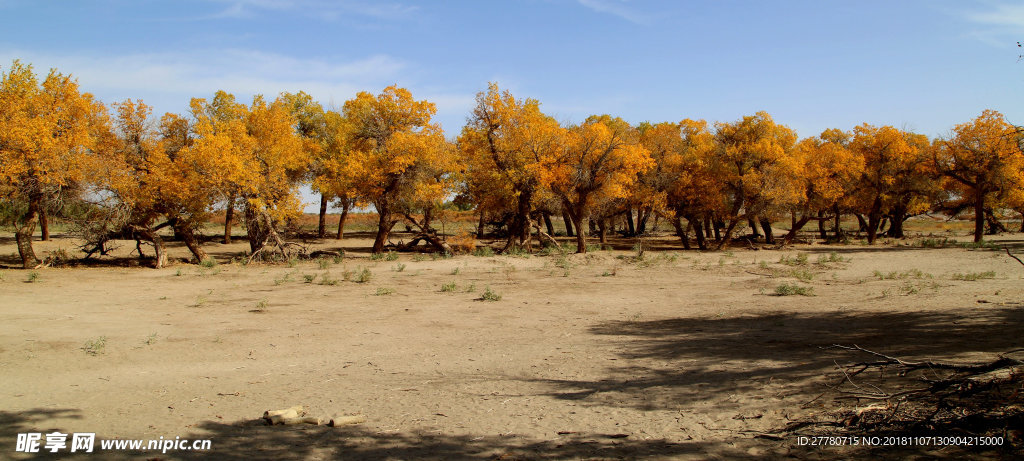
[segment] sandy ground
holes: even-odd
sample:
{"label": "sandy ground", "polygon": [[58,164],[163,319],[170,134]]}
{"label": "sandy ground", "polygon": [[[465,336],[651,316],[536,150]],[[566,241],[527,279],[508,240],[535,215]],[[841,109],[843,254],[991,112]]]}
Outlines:
{"label": "sandy ground", "polygon": [[[169,438],[212,439],[211,452],[104,453],[91,458],[183,459],[720,459],[851,456],[844,449],[802,447],[794,440],[774,441],[752,438],[754,434],[821,411],[827,399],[815,400],[836,363],[861,358],[821,347],[846,343],[910,358],[981,360],[1021,345],[1024,322],[1024,266],[996,251],[885,245],[802,245],[786,250],[678,251],[671,239],[652,240],[642,263],[627,249],[564,257],[466,256],[442,259],[404,254],[397,260],[370,261],[364,235],[343,241],[348,255],[341,261],[246,266],[227,262],[247,244],[205,246],[222,263],[212,268],[178,262],[162,270],[115,266],[0,270],[0,458],[28,456],[14,453],[16,434],[28,432],[96,432],[99,438],[144,439]],[[363,413],[368,421],[352,428],[257,426],[262,411],[302,404],[314,415]],[[863,455],[963,456],[960,450],[918,448],[911,450],[874,450]],[[813,288],[813,296],[774,296],[775,288],[784,283]],[[8,266],[15,263],[12,234],[0,234],[0,252]],[[39,255],[74,245],[61,238],[35,245]],[[994,278],[966,282],[953,275],[994,271]],[[1021,235],[999,237],[1018,252],[1022,250]],[[353,280],[364,267],[373,275],[362,284]],[[502,297],[497,301],[479,300],[487,288]],[[341,244],[327,239],[314,246],[335,250]],[[187,257],[185,250],[173,243],[172,256]]]}

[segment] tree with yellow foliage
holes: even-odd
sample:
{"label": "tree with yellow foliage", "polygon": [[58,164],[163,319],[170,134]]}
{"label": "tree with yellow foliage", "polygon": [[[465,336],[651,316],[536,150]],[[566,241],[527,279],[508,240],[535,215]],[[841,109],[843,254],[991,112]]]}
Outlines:
{"label": "tree with yellow foliage", "polygon": [[449,194],[454,186],[451,175],[458,169],[453,147],[445,139],[440,126],[430,121],[436,110],[434,103],[414,100],[409,90],[392,85],[378,95],[360,91],[355,98],[345,102],[342,112],[348,123],[348,153],[342,174],[350,179],[358,192],[360,200],[373,204],[378,214],[378,228],[372,250],[375,254],[383,252],[393,225],[407,217],[435,247],[444,247],[429,225],[428,219],[414,220],[411,214],[417,210],[423,212],[425,206],[436,206]]}
{"label": "tree with yellow foliage", "polygon": [[590,117],[582,124],[570,127],[567,131],[563,147],[545,160],[542,182],[560,198],[576,229],[577,253],[586,253],[587,222],[593,210],[606,201],[627,197],[638,176],[653,167],[654,163],[648,151],[640,142],[637,130],[620,118],[603,115]]}
{"label": "tree with yellow foliage", "polygon": [[326,174],[323,160],[331,155],[326,150],[329,145],[331,133],[327,124],[327,116],[322,106],[307,93],[301,91],[297,93],[283,93],[279,96],[289,108],[296,122],[295,130],[298,136],[304,141],[304,145],[310,158],[308,171],[313,191],[320,193],[320,202],[317,233],[318,238],[324,238],[326,231],[326,215],[329,202],[335,196],[328,190],[320,188],[324,182],[316,180]]}
{"label": "tree with yellow foliage", "polygon": [[287,101],[280,98],[269,104],[260,96],[256,96],[247,111],[245,119],[249,141],[244,152],[243,168],[230,178],[231,183],[236,187],[245,203],[245,220],[252,257],[256,256],[272,244],[287,257],[289,252],[279,230],[287,222],[297,219],[302,213],[302,204],[298,187],[305,176],[310,162],[311,140],[302,138],[295,132],[296,120]]}
{"label": "tree with yellow foliage", "polygon": [[564,131],[555,120],[541,112],[539,102],[532,99],[518,100],[508,91],[501,91],[495,83],[490,83],[487,92],[478,93],[473,111],[458,140],[459,149],[467,167],[467,189],[482,213],[511,214],[508,240],[502,251],[519,246],[529,247],[531,222],[531,213],[541,185],[542,160],[550,157],[560,147]]}
{"label": "tree with yellow foliage", "polygon": [[[699,249],[708,249],[704,223],[710,221],[713,216],[723,214],[725,207],[725,198],[722,184],[711,169],[712,160],[716,147],[713,133],[709,131],[707,122],[703,120],[684,119],[677,124],[660,124],[655,127],[656,131],[647,135],[649,140],[645,143],[667,178],[666,191],[667,206],[672,212],[672,222],[685,247],[689,248],[689,231],[693,230]],[[680,219],[687,219],[687,227],[683,228]]]}
{"label": "tree with yellow foliage", "polygon": [[102,247],[104,240],[124,229],[151,243],[155,252],[155,267],[160,269],[166,262],[166,252],[159,231],[165,227],[172,227],[176,235],[182,238],[198,262],[208,258],[193,232],[209,218],[210,210],[219,197],[213,171],[217,166],[213,158],[200,151],[189,148],[187,121],[173,114],[166,114],[161,120],[158,128],[153,128],[150,118],[151,108],[140,101],[127,101],[113,105],[116,112],[114,123],[115,138],[99,152],[102,159],[102,173],[98,177],[102,189],[103,207],[108,212],[99,224],[106,232],[93,233],[97,240],[91,244]]}
{"label": "tree with yellow foliage", "polygon": [[[852,186],[864,171],[863,159],[846,147],[849,134],[836,129],[828,129],[818,136],[801,140],[795,147],[793,152],[798,170],[793,171],[793,177],[802,189],[800,199],[794,206],[794,223],[784,240],[786,244],[790,243],[802,227],[812,219],[823,220],[831,218],[836,220],[838,230],[839,204],[845,195],[851,192]],[[834,213],[830,218],[825,216],[827,212]]]}
{"label": "tree with yellow foliage", "polygon": [[[238,103],[234,95],[219,89],[209,101],[203,98],[194,98],[189,102],[193,119],[191,128],[198,142],[196,148],[216,158],[225,159],[229,158],[238,159],[242,157],[240,150],[244,150],[248,141],[244,118],[247,109],[244,104]],[[223,242],[227,244],[231,242],[231,236],[237,202],[239,197],[239,191],[230,184],[222,182],[222,187],[217,189],[222,192],[225,205],[225,222]],[[226,171],[219,171],[218,174],[222,174]]]}
{"label": "tree with yellow foliage", "polygon": [[933,152],[933,162],[937,171],[946,179],[945,187],[963,202],[972,205],[975,217],[974,242],[982,242],[984,233],[986,204],[990,204],[1001,194],[1016,194],[1024,184],[1024,155],[1021,150],[1020,137],[1016,127],[1006,122],[1002,114],[993,110],[986,110],[971,122],[956,125],[950,138],[936,140]]}
{"label": "tree with yellow foliage", "polygon": [[796,133],[785,125],[777,124],[768,113],[762,111],[730,123],[716,123],[715,140],[716,144],[711,167],[717,180],[722,182],[729,202],[725,215],[729,221],[724,237],[717,247],[727,245],[737,224],[745,219],[759,222],[763,229],[768,243],[774,243],[770,219],[799,201],[802,192],[796,182],[794,172],[799,171],[799,164],[791,151],[796,141]]}
{"label": "tree with yellow foliage", "polygon": [[82,182],[88,178],[93,161],[91,157],[92,149],[106,127],[106,112],[104,107],[89,94],[80,92],[77,82],[70,76],[51,70],[43,81],[39,82],[31,67],[15,60],[8,70],[0,76],[0,201],[7,211],[8,218],[16,229],[15,236],[23,267],[30,268],[38,264],[31,240],[37,221],[47,206],[75,193]]}
{"label": "tree with yellow foliage", "polygon": [[[323,113],[323,132],[320,138],[320,147],[313,161],[315,170],[312,185],[313,189],[320,192],[323,197],[336,197],[336,203],[341,209],[336,239],[341,240],[344,234],[344,228],[349,211],[356,205],[355,198],[359,195],[353,182],[346,172],[349,159],[349,137],[350,133],[348,121],[338,112],[330,110]],[[321,202],[321,212],[324,212],[324,202]]]}
{"label": "tree with yellow foliage", "polygon": [[864,169],[851,195],[853,207],[857,212],[867,214],[865,225],[869,244],[874,244],[884,217],[890,221],[890,237],[902,237],[902,224],[907,217],[927,210],[930,206],[931,198],[937,189],[929,156],[930,143],[924,135],[903,131],[890,126],[877,127],[864,124],[855,128],[849,148],[864,159]]}

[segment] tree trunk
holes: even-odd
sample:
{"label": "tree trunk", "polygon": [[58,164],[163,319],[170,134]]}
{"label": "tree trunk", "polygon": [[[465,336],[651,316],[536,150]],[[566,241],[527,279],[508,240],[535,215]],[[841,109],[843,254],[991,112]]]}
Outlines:
{"label": "tree trunk", "polygon": [[864,217],[859,213],[853,213],[856,218],[857,218],[858,222],[858,232],[867,232],[868,224]]}
{"label": "tree trunk", "polygon": [[478,214],[478,223],[477,227],[476,238],[481,239],[484,237],[485,218],[484,213],[481,209]]}
{"label": "tree trunk", "polygon": [[22,260],[23,268],[30,269],[38,265],[39,261],[36,257],[32,245],[32,234],[34,233],[37,216],[38,207],[36,203],[30,202],[28,213],[21,224],[16,230],[16,241],[20,256]]}
{"label": "tree trunk", "polygon": [[342,211],[339,217],[339,221],[337,233],[336,238],[338,240],[342,240],[344,236],[344,228],[348,213],[351,206],[350,202],[347,198],[343,198],[342,203]]}
{"label": "tree trunk", "polygon": [[165,250],[162,239],[157,232],[140,226],[135,229],[138,234],[146,240],[150,241],[154,247],[155,255],[154,268],[159,269],[165,266],[167,261],[166,251]]}
{"label": "tree trunk", "polygon": [[819,237],[822,241],[827,239],[827,232],[824,224],[825,220],[820,218],[824,218],[824,213],[821,209],[817,212],[818,222],[818,227]]}
{"label": "tree trunk", "polygon": [[748,226],[750,227],[752,234],[752,238],[756,239],[761,237],[761,234],[758,228],[754,218],[748,218]]}
{"label": "tree trunk", "polygon": [[1002,232],[1008,232],[1008,230],[1003,224],[995,215],[991,208],[986,208],[985,213],[987,225],[987,235],[997,235]]}
{"label": "tree trunk", "polygon": [[647,224],[652,211],[650,207],[640,208],[637,225],[637,230],[638,234],[642,235],[646,233],[647,228]]}
{"label": "tree trunk", "polygon": [[571,218],[568,212],[563,210],[562,217],[563,215],[563,220],[566,230],[566,236],[571,237],[575,235]]}
{"label": "tree trunk", "polygon": [[[192,229],[187,226],[179,224],[174,224],[173,228],[178,236],[179,235],[195,258],[200,263],[208,258],[207,254],[201,247]],[[157,235],[156,238],[160,238]]]}
{"label": "tree trunk", "polygon": [[715,226],[716,236],[717,243],[716,250],[720,250],[725,247],[731,242],[732,234],[736,226],[740,221],[739,219],[731,219],[726,229],[724,236],[720,236],[718,233],[719,231],[717,225]]}
{"label": "tree trunk", "polygon": [[248,241],[249,241],[251,254],[255,255],[257,251],[261,250],[266,243],[268,237],[266,230],[260,221],[256,211],[252,205],[247,203],[244,209],[244,217],[246,225]]}
{"label": "tree trunk", "polygon": [[225,228],[223,242],[225,244],[231,244],[231,239],[232,223],[234,216],[234,203],[236,199],[235,193],[233,191],[229,196],[225,216]]}
{"label": "tree trunk", "polygon": [[[789,245],[795,238],[800,229],[802,229],[810,219],[810,217],[804,214],[799,220],[794,223],[789,231],[784,238],[783,243],[785,245]],[[824,221],[823,220],[819,220],[819,224]]]}
{"label": "tree trunk", "polygon": [[835,214],[834,218],[833,231],[837,242],[841,240],[843,236],[843,233],[841,225],[841,217],[840,210],[838,204],[835,204],[833,208],[834,214]]}
{"label": "tree trunk", "polygon": [[[716,242],[721,243],[722,239],[721,229],[724,227],[724,223],[714,218],[711,222],[713,233],[715,237]],[[734,227],[735,223],[733,226]]]}
{"label": "tree trunk", "polygon": [[586,253],[586,240],[587,226],[583,226],[583,219],[578,217],[578,213],[576,218],[574,216],[573,223],[576,229],[577,253]]}
{"label": "tree trunk", "polygon": [[599,241],[602,245],[606,243],[607,229],[607,218],[602,218],[597,221],[597,223],[599,230]]}
{"label": "tree trunk", "polygon": [[695,236],[698,246],[699,250],[707,250],[707,244],[703,227],[702,227],[700,219],[695,217],[687,217],[689,224],[693,228],[695,232]]}
{"label": "tree trunk", "polygon": [[689,240],[688,235],[688,229],[684,229],[681,222],[681,218],[672,218],[671,221],[676,232],[676,235],[681,239],[684,249],[688,250],[691,249]]}
{"label": "tree trunk", "polygon": [[50,241],[50,233],[48,223],[48,214],[45,206],[40,208],[39,213],[39,219],[41,230],[41,241]]}
{"label": "tree trunk", "polygon": [[627,224],[628,232],[628,236],[632,236],[636,235],[636,229],[634,225],[632,207],[627,207],[624,212],[624,216]]}
{"label": "tree trunk", "polygon": [[977,243],[983,241],[985,220],[984,199],[984,194],[977,190],[974,191],[976,196],[974,202],[975,219],[974,242]]}
{"label": "tree trunk", "polygon": [[881,198],[876,198],[868,215],[867,230],[868,244],[874,244],[875,240],[876,240],[881,216],[880,214],[881,204]]}
{"label": "tree trunk", "polygon": [[888,237],[897,238],[904,238],[903,225],[907,215],[906,211],[904,207],[895,207],[895,208],[889,217],[889,228],[886,234]]}
{"label": "tree trunk", "polygon": [[775,244],[774,234],[772,229],[770,220],[762,218],[760,220],[760,224],[765,236],[765,242],[770,245]]}
{"label": "tree trunk", "polygon": [[391,219],[391,213],[389,205],[379,203],[374,205],[377,209],[379,217],[377,233],[371,251],[375,254],[383,253],[385,246],[394,223]]}
{"label": "tree trunk", "polygon": [[520,193],[517,199],[517,205],[516,212],[509,230],[508,239],[505,246],[505,250],[509,249],[513,247],[529,246],[530,230],[530,214],[532,207],[532,198],[534,191],[530,188],[524,188]]}
{"label": "tree trunk", "polygon": [[554,231],[553,224],[551,218],[550,213],[546,211],[542,212],[543,219],[548,235],[553,235]]}
{"label": "tree trunk", "polygon": [[319,210],[318,229],[317,236],[322,239],[325,237],[326,227],[326,216],[328,205],[328,198],[326,194],[321,194],[320,208]]}

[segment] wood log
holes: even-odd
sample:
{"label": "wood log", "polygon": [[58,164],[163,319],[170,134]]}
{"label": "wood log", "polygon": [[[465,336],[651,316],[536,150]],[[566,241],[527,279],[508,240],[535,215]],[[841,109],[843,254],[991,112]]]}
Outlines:
{"label": "wood log", "polygon": [[366,421],[366,416],[361,414],[356,415],[335,415],[331,417],[328,423],[328,426],[333,427],[348,425],[353,425],[362,423]]}
{"label": "wood log", "polygon": [[268,410],[264,412],[263,419],[267,420],[271,425],[280,424],[283,420],[302,417],[306,414],[304,407],[299,405],[287,409],[277,410]]}
{"label": "wood log", "polygon": [[281,420],[279,424],[284,425],[297,425],[302,424],[319,425],[323,424],[322,419],[317,417],[297,417],[295,418],[290,418]]}

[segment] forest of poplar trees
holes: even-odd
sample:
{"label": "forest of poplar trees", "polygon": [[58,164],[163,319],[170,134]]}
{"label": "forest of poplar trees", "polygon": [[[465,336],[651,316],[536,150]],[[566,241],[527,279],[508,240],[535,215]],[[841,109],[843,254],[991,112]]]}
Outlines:
{"label": "forest of poplar trees", "polygon": [[[233,221],[243,222],[253,258],[288,252],[288,228],[304,212],[300,189],[307,186],[322,196],[319,237],[325,236],[323,215],[329,203],[342,210],[337,237],[341,238],[348,211],[372,207],[378,217],[373,253],[389,250],[389,232],[401,222],[438,251],[452,250],[432,225],[432,217],[446,205],[472,211],[481,224],[494,224],[504,242],[502,250],[554,243],[552,217],[562,218],[580,253],[587,251],[588,237],[604,241],[612,220],[625,214],[632,234],[643,233],[651,216],[671,223],[685,248],[722,248],[734,238],[738,227],[748,226],[767,243],[788,243],[809,223],[816,223],[822,237],[842,239],[842,218],[854,219],[870,245],[881,235],[900,239],[907,218],[929,212],[974,219],[974,241],[1003,228],[1001,220],[1024,212],[1024,132],[990,109],[936,138],[890,126],[860,125],[850,129],[834,128],[804,139],[763,111],[736,120],[710,123],[702,119],[633,124],[612,115],[594,115],[577,124],[561,123],[543,112],[539,100],[517,98],[493,83],[480,92],[461,132],[447,135],[433,119],[436,105],[394,85],[376,94],[361,91],[337,110],[328,110],[304,92],[279,94],[273,101],[258,95],[245,104],[226,91],[190,101],[190,113],[155,115],[142,100],[103,103],[80,88],[73,76],[52,69],[44,78],[29,65],[16,60],[0,72],[0,221],[14,229],[19,255],[26,269],[40,264],[31,243],[38,226],[46,237],[50,218],[69,221],[88,252],[103,252],[107,241],[127,235],[154,246],[156,268],[167,263],[161,232],[171,228],[199,262],[207,258],[197,231],[215,212],[227,214],[223,240],[230,241]],[[789,231],[776,237],[771,224],[781,222]]]}

